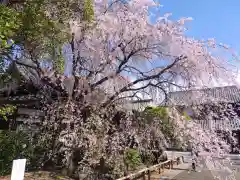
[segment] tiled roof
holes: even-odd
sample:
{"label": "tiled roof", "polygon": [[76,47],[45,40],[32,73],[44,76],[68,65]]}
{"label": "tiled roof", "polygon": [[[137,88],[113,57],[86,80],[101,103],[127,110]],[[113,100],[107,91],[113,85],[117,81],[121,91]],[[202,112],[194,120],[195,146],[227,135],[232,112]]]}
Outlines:
{"label": "tiled roof", "polygon": [[164,104],[168,106],[175,106],[173,105],[182,106],[186,106],[203,104],[207,104],[211,102],[216,102],[214,103],[221,102],[228,102],[233,103],[240,102],[240,89],[235,86],[226,86],[224,87],[220,87],[201,89],[196,90],[180,91],[172,92],[168,93],[168,96]]}

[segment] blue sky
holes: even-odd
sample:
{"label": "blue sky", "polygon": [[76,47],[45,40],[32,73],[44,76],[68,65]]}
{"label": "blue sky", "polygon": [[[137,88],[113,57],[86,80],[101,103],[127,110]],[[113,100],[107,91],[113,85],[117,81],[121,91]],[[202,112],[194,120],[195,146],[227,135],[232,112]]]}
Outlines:
{"label": "blue sky", "polygon": [[181,17],[192,17],[193,21],[186,26],[190,29],[186,33],[187,35],[192,36],[197,39],[216,38],[217,42],[227,44],[239,53],[240,49],[240,0],[228,0],[230,1],[222,0],[160,0],[160,3],[164,6],[160,10],[160,15],[171,12],[172,14],[172,19],[178,19]]}

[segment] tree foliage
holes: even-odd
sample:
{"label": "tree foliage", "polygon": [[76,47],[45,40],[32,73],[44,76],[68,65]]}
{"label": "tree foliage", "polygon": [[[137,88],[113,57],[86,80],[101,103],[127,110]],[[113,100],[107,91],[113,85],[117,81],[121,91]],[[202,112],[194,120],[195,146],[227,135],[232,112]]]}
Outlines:
{"label": "tree foliage", "polygon": [[8,48],[12,45],[10,44],[9,46],[8,39],[9,41],[11,37],[15,35],[18,28],[20,27],[21,23],[18,18],[19,16],[18,12],[16,10],[9,8],[4,5],[0,4],[0,43],[1,41],[0,48],[0,53],[4,48]]}
{"label": "tree foliage", "polygon": [[[20,54],[15,63],[19,66],[28,70],[36,72],[35,79],[39,79],[39,82],[51,87],[55,91],[60,91],[66,93],[69,99],[78,100],[87,104],[83,97],[94,92],[96,89],[100,88],[108,94],[108,98],[102,101],[102,105],[106,106],[113,102],[125,99],[129,100],[140,100],[139,93],[145,96],[150,95],[154,100],[156,95],[160,93],[165,94],[171,87],[186,88],[202,81],[202,68],[208,69],[210,76],[205,75],[204,80],[211,78],[217,74],[221,74],[221,77],[230,77],[221,69],[223,62],[219,62],[216,57],[205,51],[205,47],[210,49],[215,47],[216,43],[211,40],[204,42],[192,39],[184,35],[184,22],[190,20],[187,18],[176,21],[172,21],[166,17],[158,21],[153,25],[148,22],[148,14],[145,9],[149,6],[157,6],[157,3],[132,1],[125,3],[118,1],[113,1],[108,8],[108,2],[94,3],[88,0],[82,2],[78,1],[72,1],[68,3],[61,1],[55,3],[49,0],[28,0],[16,5],[9,2],[7,8],[18,13],[17,19],[20,20],[20,25],[15,32],[15,36],[8,37],[14,40],[16,45],[21,48]],[[71,80],[63,76],[63,71],[71,76]],[[176,83],[178,80],[187,82],[184,85]],[[160,64],[165,64],[162,66],[154,67],[150,64]],[[7,61],[14,62],[8,56]],[[65,16],[62,15],[67,11],[70,12]],[[129,80],[129,77],[134,77],[135,80]],[[62,47],[66,51],[62,54]],[[185,68],[190,65],[192,68]]]}
{"label": "tree foliage", "polygon": [[[26,54],[37,67],[40,72],[40,63],[51,63],[55,70],[60,73],[64,73],[64,61],[62,51],[63,44],[71,39],[71,33],[69,28],[71,19],[76,19],[78,13],[81,15],[80,11],[84,11],[84,18],[89,22],[93,16],[93,6],[91,1],[87,1],[84,3],[84,7],[81,7],[80,1],[70,1],[72,2],[60,1],[56,2],[49,0],[25,0],[27,1],[13,3],[10,1],[6,4],[1,4],[0,24],[1,26],[0,32],[1,38],[1,59],[7,55],[5,59],[11,62],[15,57],[10,58],[9,54],[14,53],[12,54],[21,53],[25,62],[26,60]],[[19,64],[32,68],[36,70],[36,66],[30,66],[26,63],[15,61]],[[11,47],[11,51],[5,51]],[[19,48],[16,49],[17,46],[21,49],[19,53]],[[13,41],[15,46],[12,47]],[[78,10],[76,6],[80,6]],[[11,40],[11,44],[7,42]]]}

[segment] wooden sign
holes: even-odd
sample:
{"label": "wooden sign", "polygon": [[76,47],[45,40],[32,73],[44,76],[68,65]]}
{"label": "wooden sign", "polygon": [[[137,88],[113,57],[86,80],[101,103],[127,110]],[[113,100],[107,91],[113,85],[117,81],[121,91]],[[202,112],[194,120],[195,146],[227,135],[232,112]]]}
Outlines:
{"label": "wooden sign", "polygon": [[18,160],[14,160],[13,163],[11,176],[11,180],[24,180],[25,167],[26,163],[26,159],[16,159]]}

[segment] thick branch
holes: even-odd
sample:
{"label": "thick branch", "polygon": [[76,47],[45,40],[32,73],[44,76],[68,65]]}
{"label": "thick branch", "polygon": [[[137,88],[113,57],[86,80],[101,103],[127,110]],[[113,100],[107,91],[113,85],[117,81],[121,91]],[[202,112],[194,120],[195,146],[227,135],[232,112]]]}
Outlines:
{"label": "thick branch", "polygon": [[137,98],[140,102],[141,98],[136,95],[140,92],[138,90],[136,93],[135,91],[132,95],[120,97],[114,100],[115,101],[113,102],[118,101],[122,99],[133,98]]}
{"label": "thick branch", "polygon": [[75,35],[76,34],[72,33],[72,39],[70,43],[71,47],[72,55],[72,69],[73,67],[72,72],[73,76],[76,76],[77,64],[77,60],[75,54]]}
{"label": "thick branch", "polygon": [[111,103],[118,95],[128,90],[129,87],[131,87],[136,84],[142,82],[157,78],[170,69],[176,65],[179,61],[188,58],[185,56],[180,56],[175,59],[173,63],[167,66],[158,73],[154,75],[149,76],[140,78],[130,83],[122,88],[118,91],[112,96],[110,97],[108,101],[106,101],[103,105],[104,107]]}
{"label": "thick branch", "polygon": [[153,99],[140,99],[142,100],[137,100],[131,101],[129,102],[133,104],[142,103],[148,103],[153,101]]}

